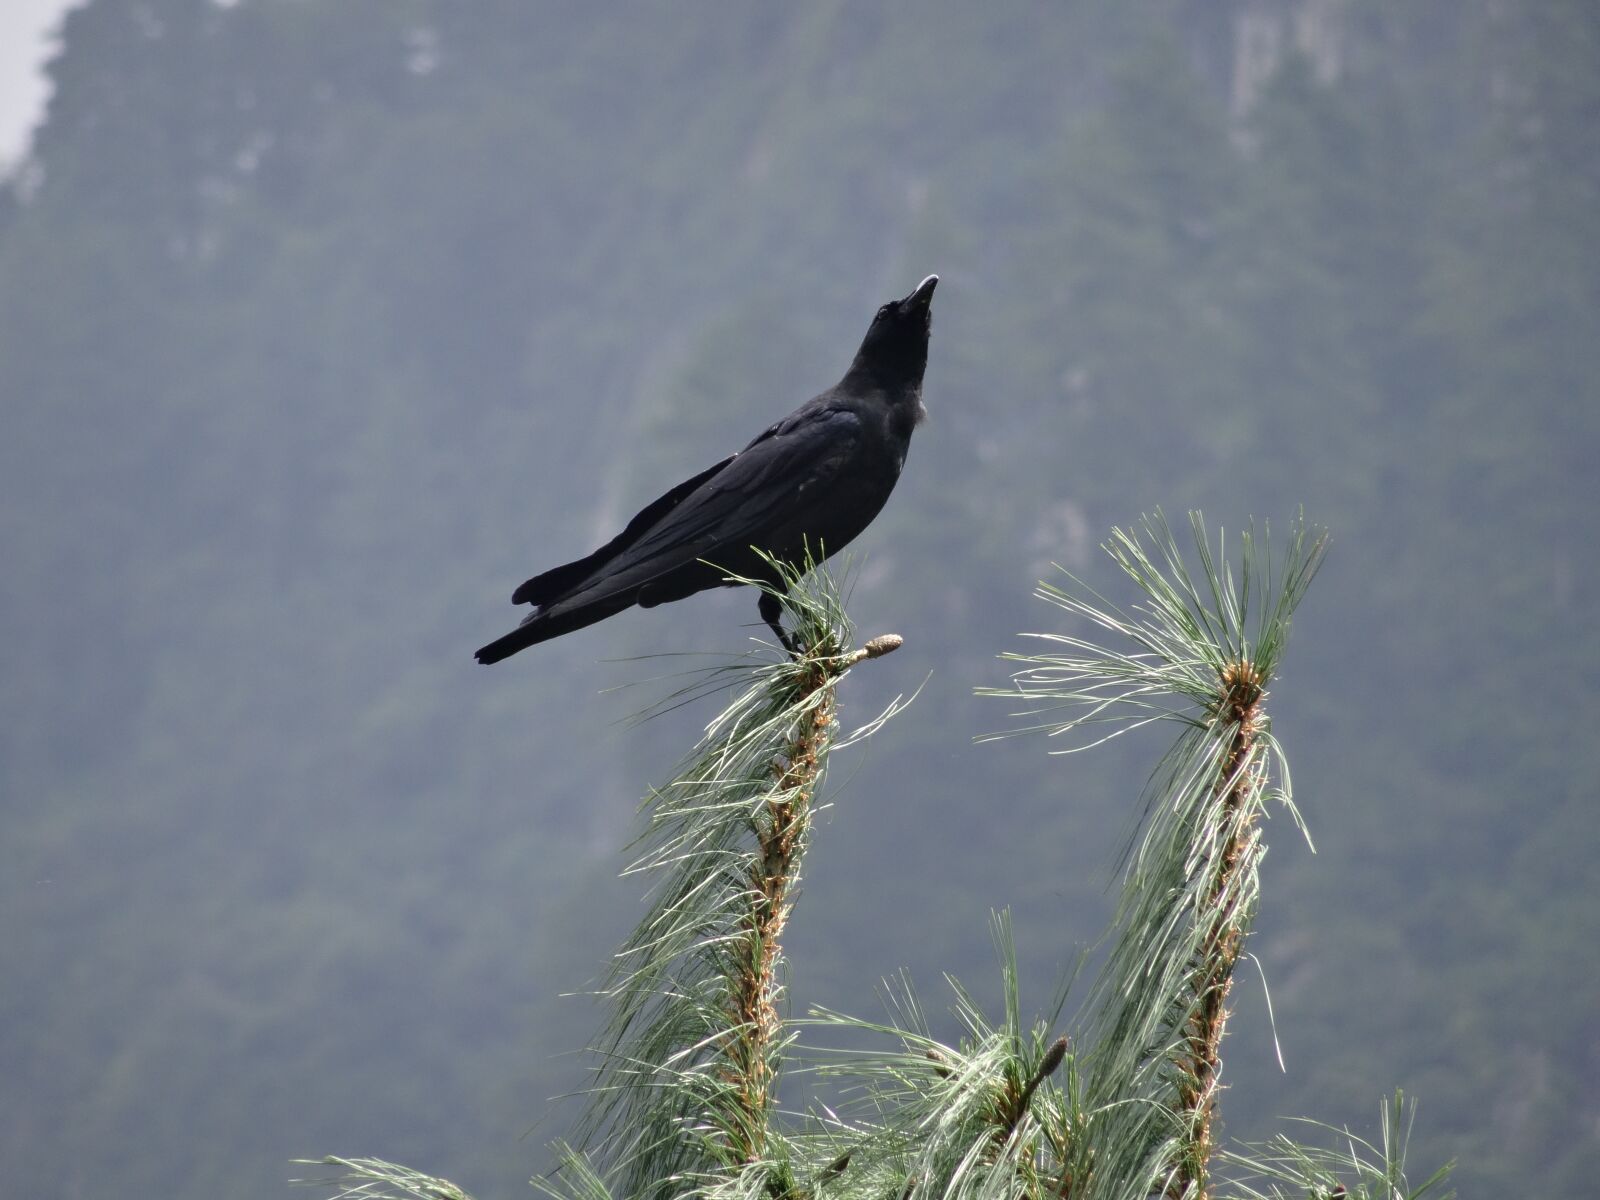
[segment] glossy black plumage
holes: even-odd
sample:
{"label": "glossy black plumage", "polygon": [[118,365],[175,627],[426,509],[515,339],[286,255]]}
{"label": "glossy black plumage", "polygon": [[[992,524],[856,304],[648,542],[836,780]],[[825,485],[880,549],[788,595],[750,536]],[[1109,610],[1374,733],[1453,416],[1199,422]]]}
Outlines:
{"label": "glossy black plumage", "polygon": [[[534,644],[586,626],[632,606],[652,607],[725,584],[728,574],[764,579],[772,574],[755,547],[789,563],[801,559],[808,545],[815,556],[831,555],[844,547],[871,522],[891,494],[905,460],[912,431],[924,414],[921,397],[936,276],[928,276],[910,295],[881,307],[842,381],[762,432],[742,450],[671,489],[639,513],[617,537],[588,556],[535,576],[517,587],[512,601],[536,606],[517,629],[477,651],[478,662],[491,664]],[[761,615],[782,639],[775,607],[763,596]]]}

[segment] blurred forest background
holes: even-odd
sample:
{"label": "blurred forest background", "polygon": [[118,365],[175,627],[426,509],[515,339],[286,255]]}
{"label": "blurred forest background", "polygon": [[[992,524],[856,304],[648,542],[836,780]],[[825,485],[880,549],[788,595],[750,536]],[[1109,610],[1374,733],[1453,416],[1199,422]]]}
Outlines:
{"label": "blurred forest background", "polygon": [[1108,919],[1120,851],[1158,741],[1059,760],[1040,742],[973,744],[1008,721],[1004,704],[972,697],[1022,630],[1060,627],[1029,590],[1056,562],[1121,595],[1098,541],[1147,510],[1203,507],[1213,527],[1306,514],[1335,535],[1272,704],[1318,851],[1275,822],[1259,937],[1288,1071],[1279,1073],[1258,981],[1241,979],[1227,1060],[1226,1132],[1262,1137],[1284,1113],[1373,1128],[1386,1087],[1420,1098],[1415,1165],[1459,1157],[1462,1196],[1588,1194],[1600,1141],[1599,643],[1595,465],[1600,447],[1600,7],[1588,0],[1086,0],[1056,4],[596,5],[576,0],[92,0],[66,17],[47,119],[0,195],[0,954],[0,1193],[8,1197],[273,1197],[302,1154],[380,1154],[454,1179],[483,1197],[519,1196],[568,1118],[545,1098],[579,1087],[596,1008],[580,997],[639,910],[635,882],[616,879],[638,801],[692,741],[715,699],[634,729],[620,720],[672,685],[615,690],[699,660],[614,661],[654,653],[740,650],[758,632],[751,595],[727,592],[617,619],[485,671],[470,651],[514,622],[509,590],[530,572],[587,551],[636,508],[839,377],[877,304],[940,272],[923,426],[894,501],[857,546],[853,613],[863,634],[902,632],[906,649],[853,675],[842,696],[847,727],[933,673],[915,706],[836,770],[791,935],[794,1001],[873,1015],[878,976],[907,966],[939,1014],[945,969],[993,994],[987,909],[1011,904],[1034,1003]]}

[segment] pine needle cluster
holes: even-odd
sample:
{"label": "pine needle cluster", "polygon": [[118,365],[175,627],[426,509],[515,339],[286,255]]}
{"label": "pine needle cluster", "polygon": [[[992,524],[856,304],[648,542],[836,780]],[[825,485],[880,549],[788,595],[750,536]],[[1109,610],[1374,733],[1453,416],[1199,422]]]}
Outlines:
{"label": "pine needle cluster", "polygon": [[1126,612],[1070,577],[1071,589],[1042,584],[1038,595],[1096,629],[1105,641],[1065,634],[1034,635],[1049,645],[1042,653],[1008,655],[1022,666],[1001,694],[1026,699],[1025,716],[1050,718],[1026,727],[1068,740],[1067,753],[1156,721],[1175,722],[1179,735],[1148,782],[1144,818],[1128,863],[1109,959],[1091,992],[1092,1051],[1086,1056],[1084,1106],[1091,1115],[1074,1150],[1073,1195],[1189,1198],[1209,1195],[1228,993],[1259,899],[1259,867],[1265,852],[1259,822],[1275,801],[1304,829],[1292,798],[1286,756],[1272,734],[1265,703],[1286,646],[1291,617],[1320,564],[1325,542],[1295,521],[1285,551],[1275,560],[1269,538],[1245,532],[1238,569],[1228,563],[1221,537],[1214,551],[1199,513],[1190,514],[1199,570],[1193,571],[1160,513],[1132,532],[1117,530],[1104,548],[1141,593],[1139,602]]}
{"label": "pine needle cluster", "polygon": [[812,1021],[827,1030],[862,1032],[889,1046],[886,1050],[815,1051],[817,1072],[837,1084],[843,1101],[841,1112],[828,1112],[808,1145],[808,1160],[821,1161],[826,1153],[839,1168],[825,1182],[827,1196],[865,1200],[874,1197],[903,1200],[995,1200],[1056,1195],[1074,1130],[1081,1125],[1080,1082],[1069,1039],[1056,1031],[1060,1006],[1041,1020],[1024,1019],[1009,914],[995,914],[993,930],[1002,970],[1002,1012],[992,1019],[966,989],[950,978],[961,1036],[954,1045],[936,1040],[909,979],[901,973],[886,987],[888,1018],[875,1022],[820,1009]]}
{"label": "pine needle cluster", "polygon": [[[828,756],[839,745],[836,687],[857,663],[889,652],[900,643],[892,634],[854,650],[841,594],[832,577],[809,562],[797,570],[773,561],[777,585],[745,580],[780,599],[794,652],[775,649],[743,667],[744,683],[667,786],[654,791],[647,802],[648,826],[625,873],[652,881],[650,909],[618,954],[602,990],[613,1014],[598,1046],[602,1062],[580,1139],[585,1152],[567,1151],[565,1169],[549,1186],[559,1195],[603,1185],[615,1195],[663,1200],[670,1196],[730,1188],[770,1196],[790,1193],[793,1166],[786,1142],[774,1134],[778,1078],[795,1032],[785,1024],[782,936],[792,908]],[[846,740],[867,737],[901,706],[899,702]]]}

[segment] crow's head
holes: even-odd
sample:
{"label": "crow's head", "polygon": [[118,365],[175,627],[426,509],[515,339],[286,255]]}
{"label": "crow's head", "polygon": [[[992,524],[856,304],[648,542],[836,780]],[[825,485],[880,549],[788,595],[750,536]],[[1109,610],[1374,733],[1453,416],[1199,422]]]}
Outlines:
{"label": "crow's head", "polygon": [[931,323],[931,299],[938,281],[938,275],[929,275],[906,297],[883,304],[875,316],[848,374],[892,393],[907,389],[919,393],[926,364]]}

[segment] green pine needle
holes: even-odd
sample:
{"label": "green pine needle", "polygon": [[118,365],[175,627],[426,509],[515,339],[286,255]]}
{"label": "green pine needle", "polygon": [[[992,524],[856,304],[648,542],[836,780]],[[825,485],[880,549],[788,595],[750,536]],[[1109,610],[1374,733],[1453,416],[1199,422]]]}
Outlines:
{"label": "green pine needle", "polygon": [[1232,1194],[1244,1200],[1294,1200],[1338,1198],[1346,1200],[1452,1200],[1454,1190],[1444,1190],[1454,1164],[1446,1163],[1418,1185],[1411,1184],[1406,1175],[1407,1148],[1416,1109],[1415,1100],[1408,1104],[1398,1090],[1382,1107],[1379,1139],[1375,1144],[1346,1129],[1311,1121],[1301,1122],[1333,1134],[1337,1144],[1329,1147],[1305,1146],[1282,1134],[1265,1143],[1248,1144],[1220,1154]]}
{"label": "green pine needle", "polygon": [[319,1179],[296,1179],[290,1181],[299,1185],[339,1189],[328,1193],[328,1200],[472,1200],[468,1193],[448,1181],[421,1173],[400,1165],[376,1158],[345,1158],[329,1156],[319,1160],[294,1160],[302,1165],[321,1165],[338,1168],[337,1173]]}

